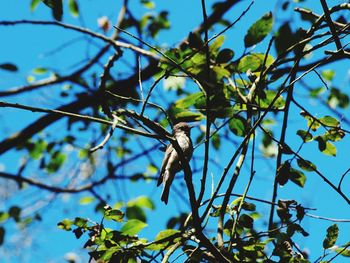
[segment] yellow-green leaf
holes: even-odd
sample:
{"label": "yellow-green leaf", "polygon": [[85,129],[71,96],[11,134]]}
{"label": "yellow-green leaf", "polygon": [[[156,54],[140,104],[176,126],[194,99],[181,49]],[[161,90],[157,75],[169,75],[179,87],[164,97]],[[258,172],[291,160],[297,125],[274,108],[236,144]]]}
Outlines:
{"label": "yellow-green leaf", "polygon": [[69,10],[72,15],[76,17],[79,16],[79,11],[78,2],[77,4],[76,0],[69,0],[68,4]]}
{"label": "yellow-green leaf", "polygon": [[95,201],[95,197],[89,196],[84,197],[80,198],[79,203],[79,204],[84,205],[90,204],[91,202]]}
{"label": "yellow-green leaf", "polygon": [[128,221],[122,226],[121,231],[122,233],[126,235],[133,236],[140,232],[141,230],[147,226],[147,224],[137,219],[131,219]]}

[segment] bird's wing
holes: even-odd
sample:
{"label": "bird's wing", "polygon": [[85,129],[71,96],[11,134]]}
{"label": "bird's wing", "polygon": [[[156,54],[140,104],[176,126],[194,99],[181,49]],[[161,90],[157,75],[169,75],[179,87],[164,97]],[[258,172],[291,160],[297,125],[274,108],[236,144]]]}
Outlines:
{"label": "bird's wing", "polygon": [[166,166],[171,155],[174,150],[173,146],[170,144],[169,144],[166,149],[162,163],[160,173],[160,175],[158,179],[157,186],[159,186],[163,181],[164,172],[166,168]]}

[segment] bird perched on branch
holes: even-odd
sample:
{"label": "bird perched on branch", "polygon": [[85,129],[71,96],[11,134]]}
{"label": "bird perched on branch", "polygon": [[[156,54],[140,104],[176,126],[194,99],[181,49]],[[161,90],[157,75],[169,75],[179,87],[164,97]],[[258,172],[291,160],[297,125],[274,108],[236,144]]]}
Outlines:
{"label": "bird perched on branch", "polygon": [[[169,144],[166,149],[161,168],[157,186],[163,183],[163,190],[161,195],[161,199],[166,205],[168,202],[169,192],[172,183],[175,177],[176,173],[183,169],[182,167],[179,156],[172,144]],[[173,134],[183,152],[184,156],[187,161],[190,161],[193,151],[193,147],[192,142],[190,136],[190,132],[191,128],[188,124],[184,122],[180,122],[173,127]]]}

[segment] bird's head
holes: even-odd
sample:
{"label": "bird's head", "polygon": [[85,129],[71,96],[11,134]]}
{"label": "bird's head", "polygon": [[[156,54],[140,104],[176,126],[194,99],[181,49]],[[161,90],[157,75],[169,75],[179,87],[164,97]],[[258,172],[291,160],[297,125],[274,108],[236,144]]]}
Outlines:
{"label": "bird's head", "polygon": [[179,132],[183,132],[188,135],[190,135],[190,131],[192,127],[186,123],[185,122],[181,122],[174,125],[173,130],[174,134],[178,133]]}

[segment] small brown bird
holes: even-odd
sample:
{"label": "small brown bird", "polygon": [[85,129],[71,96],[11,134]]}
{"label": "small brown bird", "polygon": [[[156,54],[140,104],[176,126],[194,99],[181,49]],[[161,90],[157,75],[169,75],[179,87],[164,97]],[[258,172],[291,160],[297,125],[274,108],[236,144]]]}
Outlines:
{"label": "small brown bird", "polygon": [[[161,168],[157,186],[163,183],[163,189],[161,199],[166,205],[168,202],[170,188],[173,181],[177,172],[183,169],[182,168],[178,154],[171,144],[169,144],[166,149],[164,157]],[[174,126],[173,130],[173,134],[182,150],[187,161],[190,161],[193,151],[193,147],[192,142],[190,136],[190,131],[191,127],[185,122],[180,122]]]}

